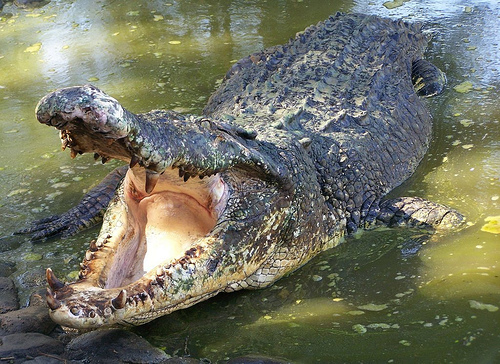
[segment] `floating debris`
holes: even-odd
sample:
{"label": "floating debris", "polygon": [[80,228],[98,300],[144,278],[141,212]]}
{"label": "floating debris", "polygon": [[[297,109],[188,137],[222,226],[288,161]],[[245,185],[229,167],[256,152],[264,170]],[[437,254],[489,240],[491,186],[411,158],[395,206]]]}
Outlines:
{"label": "floating debris", "polygon": [[95,77],[91,77],[86,80],[89,82],[94,82],[99,81],[99,78],[94,76]]}
{"label": "floating debris", "polygon": [[312,278],[313,281],[317,282],[322,280],[324,278],[321,276],[317,275],[313,275]]}
{"label": "floating debris", "polygon": [[154,15],[153,21],[160,21],[164,19],[165,18],[161,15]]}
{"label": "floating debris", "polygon": [[[481,231],[482,231],[494,234],[499,234],[500,232],[500,215],[496,216],[489,216],[485,218],[485,220],[486,224],[481,227]],[[497,199],[493,199],[497,196],[493,196],[491,199],[495,201]]]}
{"label": "floating debris", "polygon": [[349,311],[346,313],[352,316],[359,316],[365,314],[365,312],[360,310],[351,310],[353,311]]}
{"label": "floating debris", "polygon": [[61,188],[65,188],[71,185],[69,184],[71,183],[65,182],[57,182],[59,183],[55,183],[50,187],[57,189]]}
{"label": "floating debris", "polygon": [[470,92],[473,88],[473,84],[469,81],[465,81],[457,85],[453,88],[456,92],[461,93],[466,93]]}
{"label": "floating debris", "polygon": [[23,194],[29,191],[29,190],[25,188],[20,188],[22,189],[17,189],[10,192],[7,196],[8,197],[17,196],[15,195]]}
{"label": "floating debris", "polygon": [[499,310],[499,307],[491,304],[488,304],[482,303],[478,301],[473,300],[469,300],[470,307],[474,309],[483,310],[485,310],[489,312],[495,312]]}
{"label": "floating debris", "polygon": [[176,45],[181,44],[181,41],[175,40],[170,40],[172,41],[167,42],[172,45]]}
{"label": "floating debris", "polygon": [[367,311],[375,311],[373,312],[381,311],[388,308],[388,305],[386,304],[377,304],[369,303],[371,304],[361,305],[363,306],[358,306],[359,309]]}
{"label": "floating debris", "polygon": [[464,119],[460,121],[460,125],[461,124],[465,127],[467,127],[475,123],[471,120],[467,119]]}
{"label": "floating debris", "polygon": [[383,6],[387,8],[388,9],[393,9],[402,6],[404,3],[410,1],[408,0],[394,0],[392,1],[388,1],[384,3],[383,2]]}
{"label": "floating debris", "polygon": [[42,45],[41,41],[28,47],[23,51],[26,53],[35,53],[39,51]]}
{"label": "floating debris", "polygon": [[356,324],[352,326],[352,328],[353,330],[358,333],[363,334],[367,332],[367,330],[365,326],[360,324]]}

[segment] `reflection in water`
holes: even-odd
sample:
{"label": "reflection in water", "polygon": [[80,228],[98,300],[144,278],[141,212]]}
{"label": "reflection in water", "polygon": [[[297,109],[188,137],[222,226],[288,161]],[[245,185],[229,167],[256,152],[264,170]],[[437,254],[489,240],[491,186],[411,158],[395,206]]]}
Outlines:
{"label": "reflection in water", "polygon": [[[0,25],[0,149],[0,228],[5,236],[32,219],[63,211],[77,202],[83,191],[99,180],[118,163],[94,166],[91,157],[84,156],[71,162],[68,153],[60,153],[57,133],[34,122],[33,111],[36,102],[51,89],[92,82],[113,96],[135,113],[158,107],[199,113],[213,89],[235,60],[266,47],[284,42],[303,28],[338,10],[363,12],[424,22],[434,37],[427,57],[447,72],[449,87],[443,95],[428,101],[435,117],[435,135],[431,150],[414,177],[394,193],[400,195],[417,195],[451,205],[467,215],[471,226],[459,232],[429,239],[420,232],[392,230],[372,231],[353,238],[336,250],[327,252],[270,289],[225,295],[173,314],[137,330],[171,355],[187,343],[190,354],[215,361],[249,353],[282,357],[295,362],[493,362],[499,359],[499,333],[500,275],[498,235],[480,230],[488,216],[500,216],[500,110],[498,104],[499,73],[500,6],[497,1],[409,1],[390,11],[379,2],[322,0],[130,2],[76,0],[72,2],[53,1],[42,9],[26,13],[7,4]],[[71,280],[88,242],[97,233],[93,230],[67,240],[57,239],[37,246],[10,236],[0,240],[1,260],[15,261],[17,270],[13,275],[25,296],[39,283],[44,267],[51,266]],[[467,93],[456,92],[453,87],[469,80],[472,87]]]}

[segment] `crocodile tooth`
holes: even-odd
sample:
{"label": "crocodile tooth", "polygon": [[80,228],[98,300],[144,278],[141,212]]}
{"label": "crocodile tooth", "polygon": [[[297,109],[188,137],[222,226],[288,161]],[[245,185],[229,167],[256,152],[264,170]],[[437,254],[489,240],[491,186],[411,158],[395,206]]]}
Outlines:
{"label": "crocodile tooth", "polygon": [[112,306],[117,310],[122,309],[125,307],[127,296],[126,290],[122,289],[116,298],[112,299],[111,302]]}
{"label": "crocodile tooth", "polygon": [[91,251],[86,251],[85,255],[85,259],[88,261],[92,260],[93,255]]}
{"label": "crocodile tooth", "polygon": [[161,276],[163,276],[164,272],[163,268],[161,266],[157,267],[156,274],[156,275],[160,277]]}
{"label": "crocodile tooth", "polygon": [[146,170],[146,182],[145,189],[146,193],[150,194],[154,189],[159,179],[160,175],[159,173],[154,171],[148,170]]}
{"label": "crocodile tooth", "polygon": [[46,297],[47,304],[51,310],[55,310],[62,306],[61,305],[60,301],[55,298],[53,293],[51,289],[49,288],[47,288]]}
{"label": "crocodile tooth", "polygon": [[179,177],[183,177],[185,172],[184,171],[181,166],[180,168],[179,166],[178,174],[179,172]]}
{"label": "crocodile tooth", "polygon": [[46,279],[50,288],[56,291],[65,286],[65,284],[58,279],[57,278],[51,269],[52,268],[47,268],[46,273]]}
{"label": "crocodile tooth", "polygon": [[191,175],[187,172],[186,171],[183,178],[184,182],[187,182],[191,176],[189,176]]}
{"label": "crocodile tooth", "polygon": [[94,153],[94,157],[93,155],[95,161],[97,161],[100,157],[99,153]]}
{"label": "crocodile tooth", "polygon": [[102,164],[104,164],[109,161],[109,158],[103,156],[102,159]]}
{"label": "crocodile tooth", "polygon": [[130,161],[129,166],[131,168],[132,168],[137,165],[139,161],[139,157],[138,157],[135,155],[133,155]]}
{"label": "crocodile tooth", "polygon": [[77,153],[75,149],[71,148],[71,150],[70,155],[73,160],[77,155]]}
{"label": "crocodile tooth", "polygon": [[92,240],[90,243],[90,248],[89,246],[90,251],[94,252],[98,250],[98,247],[96,243],[96,240]]}

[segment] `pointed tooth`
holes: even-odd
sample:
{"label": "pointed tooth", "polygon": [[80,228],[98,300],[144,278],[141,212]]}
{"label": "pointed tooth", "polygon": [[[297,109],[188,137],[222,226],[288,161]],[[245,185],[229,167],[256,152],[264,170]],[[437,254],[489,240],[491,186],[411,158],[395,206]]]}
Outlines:
{"label": "pointed tooth", "polygon": [[97,161],[100,157],[101,156],[97,153],[93,153],[95,154],[93,156],[95,161]]}
{"label": "pointed tooth", "polygon": [[184,178],[184,182],[187,182],[191,176],[190,175],[190,174],[186,172],[184,175],[183,180]]}
{"label": "pointed tooth", "polygon": [[77,155],[77,153],[75,149],[71,148],[71,150],[70,155],[73,160]]}
{"label": "pointed tooth", "polygon": [[91,251],[86,251],[85,255],[85,259],[88,261],[92,260],[93,254]]}
{"label": "pointed tooth", "polygon": [[146,184],[145,189],[146,193],[150,194],[154,189],[159,179],[160,175],[159,173],[154,171],[148,170],[146,170]]}
{"label": "pointed tooth", "polygon": [[137,165],[139,161],[139,157],[138,157],[135,155],[133,155],[130,161],[129,167],[132,168]]}
{"label": "pointed tooth", "polygon": [[117,297],[111,300],[111,303],[114,308],[118,310],[124,308],[126,303],[127,295],[127,293],[125,289],[121,290]]}
{"label": "pointed tooth", "polygon": [[98,247],[96,243],[96,240],[92,240],[90,243],[90,248],[89,246],[90,251],[94,252],[98,250]]}
{"label": "pointed tooth", "polygon": [[160,265],[158,268],[157,266],[156,275],[158,276],[162,276],[164,273],[164,271],[162,267]]}
{"label": "pointed tooth", "polygon": [[179,173],[179,177],[183,177],[185,172],[184,171],[182,168],[183,167],[180,167],[178,173]]}
{"label": "pointed tooth", "polygon": [[60,301],[55,298],[54,294],[50,288],[47,288],[46,297],[47,304],[51,310],[55,310],[62,306],[61,305]]}
{"label": "pointed tooth", "polygon": [[46,273],[46,277],[48,284],[52,290],[56,291],[65,286],[65,284],[58,279],[50,268],[47,268]]}
{"label": "pointed tooth", "polygon": [[61,149],[64,151],[68,145],[69,143],[70,142],[66,139],[64,139],[63,138],[62,143]]}
{"label": "pointed tooth", "polygon": [[109,158],[103,156],[102,159],[102,164],[104,164],[109,161]]}

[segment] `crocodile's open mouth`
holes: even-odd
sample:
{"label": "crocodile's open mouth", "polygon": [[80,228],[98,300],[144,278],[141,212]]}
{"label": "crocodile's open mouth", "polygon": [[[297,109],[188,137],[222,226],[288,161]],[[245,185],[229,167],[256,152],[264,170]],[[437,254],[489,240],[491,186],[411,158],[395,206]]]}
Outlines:
{"label": "crocodile's open mouth", "polygon": [[192,248],[199,239],[207,235],[214,227],[227,201],[227,187],[219,175],[209,177],[184,180],[177,169],[168,170],[160,176],[153,191],[147,193],[144,168],[136,166],[128,171],[123,184],[123,205],[115,207],[123,209],[123,213],[113,212],[114,217],[121,219],[110,238],[119,240],[121,244],[117,247],[113,257],[108,257],[106,273],[99,278],[104,288],[121,287],[138,280],[148,272],[164,264],[184,256],[185,252]]}
{"label": "crocodile's open mouth", "polygon": [[[129,163],[128,171],[107,208],[98,238],[91,242],[81,266],[79,281],[69,284],[61,283],[51,270],[47,270],[48,291],[47,301],[52,319],[64,326],[85,328],[116,324],[137,325],[150,321],[159,316],[204,300],[221,292],[268,284],[282,271],[278,269],[271,275],[256,278],[252,276],[265,260],[272,235],[281,233],[277,227],[287,215],[273,211],[287,208],[289,202],[273,188],[280,180],[279,171],[252,146],[254,135],[243,130],[215,123],[205,118],[185,117],[174,112],[160,111],[135,115],[122,108],[117,101],[91,85],[58,90],[42,99],[36,109],[39,122],[59,128],[63,148],[70,148],[72,157],[84,153],[91,153],[105,162],[113,157]],[[254,248],[245,241],[255,242]]]}

